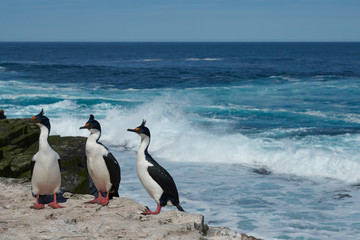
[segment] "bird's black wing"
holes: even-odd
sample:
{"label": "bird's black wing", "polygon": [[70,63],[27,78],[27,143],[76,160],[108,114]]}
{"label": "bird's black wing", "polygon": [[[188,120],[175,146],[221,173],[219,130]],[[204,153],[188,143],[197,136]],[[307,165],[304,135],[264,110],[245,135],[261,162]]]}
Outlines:
{"label": "bird's black wing", "polygon": [[104,159],[108,170],[110,175],[110,181],[112,184],[112,188],[111,186],[110,193],[111,197],[114,196],[119,197],[118,191],[120,183],[121,177],[120,167],[118,162],[112,154],[113,153],[107,152],[109,153],[105,156],[103,156]]}
{"label": "bird's black wing", "polygon": [[179,202],[179,198],[177,188],[175,183],[171,175],[161,166],[148,154],[146,157],[154,166],[150,166],[148,167],[148,171],[151,177],[157,182],[167,195],[169,195],[173,197],[175,201]]}

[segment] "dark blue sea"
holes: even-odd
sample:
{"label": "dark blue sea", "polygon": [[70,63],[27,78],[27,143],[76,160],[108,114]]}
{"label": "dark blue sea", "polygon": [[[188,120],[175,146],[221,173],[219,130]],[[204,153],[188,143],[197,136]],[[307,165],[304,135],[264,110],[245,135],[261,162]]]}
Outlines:
{"label": "dark blue sea", "polygon": [[93,113],[99,121],[103,130],[101,140],[114,154],[122,167],[122,180],[119,191],[120,195],[131,198],[154,209],[155,203],[141,186],[136,174],[136,152],[141,138],[125,129],[137,127],[145,118],[152,135],[149,153],[171,173],[178,187],[181,204],[187,212],[203,214],[207,224],[227,227],[265,239],[360,239],[360,43],[0,43],[0,108],[4,109],[8,118],[22,118],[34,116],[43,108],[52,125],[51,135],[72,136],[89,136],[87,131],[79,130]]}

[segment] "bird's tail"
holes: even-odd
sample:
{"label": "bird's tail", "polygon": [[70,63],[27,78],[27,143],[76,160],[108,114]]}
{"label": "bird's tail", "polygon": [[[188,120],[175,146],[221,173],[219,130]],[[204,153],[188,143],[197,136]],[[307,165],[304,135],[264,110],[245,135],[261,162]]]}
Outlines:
{"label": "bird's tail", "polygon": [[179,205],[176,206],[179,211],[185,212],[183,208]]}

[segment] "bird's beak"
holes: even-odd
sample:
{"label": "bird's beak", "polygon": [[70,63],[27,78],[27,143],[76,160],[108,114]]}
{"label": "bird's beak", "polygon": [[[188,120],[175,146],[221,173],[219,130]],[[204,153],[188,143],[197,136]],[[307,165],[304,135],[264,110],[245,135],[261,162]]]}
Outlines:
{"label": "bird's beak", "polygon": [[86,123],[85,126],[80,127],[79,129],[90,129],[90,124],[88,123]]}
{"label": "bird's beak", "polygon": [[132,132],[138,133],[139,129],[140,128],[136,128],[134,129],[127,129],[127,131]]}

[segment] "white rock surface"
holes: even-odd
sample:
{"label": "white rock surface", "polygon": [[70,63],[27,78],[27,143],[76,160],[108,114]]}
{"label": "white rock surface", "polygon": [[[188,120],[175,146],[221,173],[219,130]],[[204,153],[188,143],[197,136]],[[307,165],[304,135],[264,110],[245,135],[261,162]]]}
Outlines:
{"label": "white rock surface", "polygon": [[33,240],[52,239],[77,239],[81,240],[100,239],[124,239],[129,240],[134,239],[169,239],[173,240],[192,239],[205,239],[220,240],[230,239],[255,240],[256,238],[250,237],[245,234],[241,234],[226,228],[218,227],[208,227],[204,222],[204,216],[197,214],[185,213],[174,210],[163,211],[159,215],[149,216],[145,216],[141,215],[144,206],[131,200],[132,199],[122,197],[112,199],[108,206],[101,206],[94,204],[84,204],[82,203],[94,197],[90,195],[74,195],[67,193],[68,201],[60,204],[66,208],[58,209],[53,209],[46,205],[45,209],[39,210],[30,209],[30,206],[34,204],[35,200],[31,195],[30,187],[29,183],[18,183],[18,181],[2,178],[0,182],[0,239],[8,240],[29,239]]}

